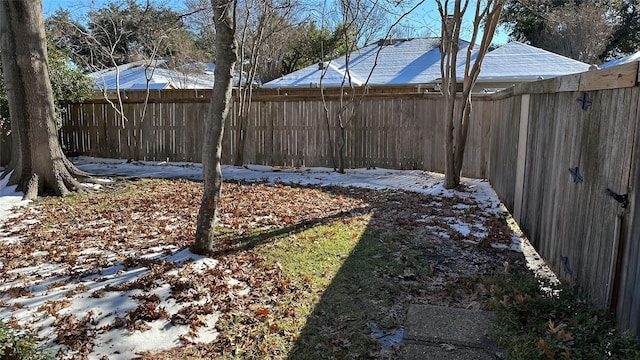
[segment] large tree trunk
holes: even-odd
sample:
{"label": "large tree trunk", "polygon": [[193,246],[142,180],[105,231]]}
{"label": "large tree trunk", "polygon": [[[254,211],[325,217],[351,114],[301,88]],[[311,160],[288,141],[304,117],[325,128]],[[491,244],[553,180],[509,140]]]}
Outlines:
{"label": "large tree trunk", "polygon": [[222,176],[221,165],[222,142],[225,121],[228,115],[232,92],[232,79],[236,58],[235,29],[235,23],[232,13],[234,4],[234,0],[212,0],[212,5],[214,12],[216,57],[215,80],[210,107],[210,113],[205,125],[202,162],[203,166],[204,192],[198,216],[198,221],[195,240],[191,247],[192,252],[198,254],[206,254],[211,252],[216,245],[215,228],[215,220],[221,195]]}
{"label": "large tree trunk", "polygon": [[26,200],[35,198],[40,194],[52,194],[61,196],[81,188],[76,177],[89,177],[86,173],[80,171],[65,157],[60,146],[55,125],[55,110],[52,91],[49,79],[42,7],[41,0],[27,0],[23,1],[0,1],[0,49],[9,105],[13,147],[12,160],[8,170],[13,171],[9,184],[18,184],[18,190],[24,192]]}

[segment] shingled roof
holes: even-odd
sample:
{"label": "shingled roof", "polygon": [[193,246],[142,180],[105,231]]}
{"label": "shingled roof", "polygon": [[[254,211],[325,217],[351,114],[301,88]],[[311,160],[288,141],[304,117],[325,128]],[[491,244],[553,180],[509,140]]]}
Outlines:
{"label": "shingled roof", "polygon": [[147,85],[149,89],[209,89],[213,88],[214,79],[212,74],[207,74],[203,72],[189,72],[170,69],[166,66],[166,60],[147,61],[143,60],[126,64],[88,74],[96,81],[96,90],[124,90],[147,89]]}
{"label": "shingled roof", "polygon": [[[295,87],[334,87],[344,85],[361,86],[365,84],[372,85],[398,85],[435,83],[441,78],[440,65],[440,38],[426,38],[404,39],[380,41],[355,51],[348,56],[342,56],[331,61],[310,66],[264,84],[265,87],[278,87],[282,88]],[[546,78],[587,71],[590,65],[522,43],[513,41],[490,52],[485,57],[478,82],[485,82],[512,80],[518,82]],[[461,40],[458,56],[458,73],[462,76],[465,63],[465,58],[469,43]]]}

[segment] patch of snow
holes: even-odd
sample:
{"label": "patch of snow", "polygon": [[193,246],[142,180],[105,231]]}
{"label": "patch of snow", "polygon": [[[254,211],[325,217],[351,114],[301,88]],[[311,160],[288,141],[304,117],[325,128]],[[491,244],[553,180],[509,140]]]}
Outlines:
{"label": "patch of snow", "polygon": [[182,250],[166,257],[165,260],[175,263],[177,265],[182,265],[187,262],[192,262],[208,260],[213,260],[206,257],[199,255],[194,254],[187,249]]}
{"label": "patch of snow", "polygon": [[56,264],[44,263],[43,264],[21,268],[11,270],[6,273],[11,274],[19,274],[25,276],[34,276],[42,278],[60,273],[64,273],[66,270],[66,268]]}
{"label": "patch of snow", "polygon": [[216,267],[218,263],[218,260],[210,258],[204,257],[203,258],[196,260],[191,263],[191,267],[193,268],[195,272],[199,273],[203,273],[207,270],[212,269]]}
{"label": "patch of snow", "polygon": [[[17,185],[7,186],[11,173],[9,173],[2,179],[0,179],[0,219],[5,219],[11,217],[11,208],[18,206],[24,206],[31,201],[26,200],[22,200],[24,194],[16,191]],[[0,173],[2,173],[2,168],[0,168]]]}
{"label": "patch of snow", "polygon": [[2,236],[2,238],[0,238],[0,242],[4,244],[5,245],[11,245],[19,243],[24,240],[14,236],[11,237],[7,236],[8,237],[4,237],[0,232],[0,236]]}
{"label": "patch of snow", "polygon": [[464,236],[466,237],[470,235],[471,233],[471,229],[470,225],[464,222],[460,219],[455,219],[453,224],[451,224],[451,228],[452,228],[460,233]]}
{"label": "patch of snow", "polygon": [[93,254],[101,254],[105,252],[103,250],[99,248],[94,247],[92,248],[88,248],[83,250],[80,254],[88,255]]}
{"label": "patch of snow", "polygon": [[91,189],[96,190],[98,190],[102,188],[102,185],[93,183],[80,183],[81,186]]}
{"label": "patch of snow", "polygon": [[220,314],[212,314],[205,317],[205,327],[206,331],[199,332],[197,338],[192,338],[189,335],[190,328],[187,326],[174,326],[170,321],[162,319],[156,320],[149,322],[150,328],[144,331],[137,330],[132,333],[126,329],[115,329],[98,335],[95,341],[96,345],[93,350],[91,358],[99,359],[104,356],[110,359],[119,360],[131,359],[132,354],[147,351],[160,351],[183,345],[179,338],[183,337],[190,338],[195,342],[207,343],[212,341],[216,338],[218,334],[214,327]]}

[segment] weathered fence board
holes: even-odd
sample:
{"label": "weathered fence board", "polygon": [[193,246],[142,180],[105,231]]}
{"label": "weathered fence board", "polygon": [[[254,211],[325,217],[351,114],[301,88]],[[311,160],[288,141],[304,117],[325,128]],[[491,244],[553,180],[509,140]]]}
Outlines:
{"label": "weathered fence board", "polygon": [[491,144],[487,150],[489,154],[489,165],[488,176],[494,189],[499,196],[501,200],[512,213],[514,209],[515,190],[516,186],[517,159],[519,137],[520,117],[522,95],[497,100],[492,103],[494,111],[491,114],[491,131],[488,137]]}
{"label": "weathered fence board", "polygon": [[[629,196],[630,202],[629,217],[622,228],[625,236],[620,237],[624,240],[624,244],[620,244],[623,256],[618,264],[620,271],[620,281],[616,290],[617,302],[610,304],[616,311],[616,319],[619,326],[624,329],[633,329],[637,335],[640,334],[640,284],[640,242],[640,220],[640,207],[634,205],[640,201],[640,166],[634,165],[630,192]],[[633,154],[632,160],[635,164],[640,158],[640,132],[637,131],[634,137]],[[636,119],[640,119],[640,99],[636,99],[637,108]]]}
{"label": "weathered fence board", "polygon": [[[291,97],[259,97],[253,102],[248,117],[241,119],[234,110],[226,125],[223,147],[223,163],[230,164],[238,162],[279,166],[313,166],[336,167],[340,156],[339,145],[344,142],[344,168],[371,167],[443,170],[444,125],[439,120],[443,108],[440,95],[409,94],[393,95],[387,94],[341,101],[336,97],[326,99]],[[202,129],[208,106],[200,97],[191,102],[184,96],[173,102],[160,98],[146,104],[146,114],[142,120],[143,106],[139,96],[130,95],[124,102],[123,109],[127,121],[122,120],[111,104],[95,100],[88,104],[72,105],[69,118],[63,124],[63,140],[69,152],[101,157],[183,161],[201,161]],[[475,104],[469,135],[463,174],[472,177],[486,177],[491,114],[494,105],[484,100],[478,100]],[[340,128],[340,120],[344,126],[344,139]]]}
{"label": "weathered fence board", "polygon": [[[595,135],[597,141],[615,141],[606,130],[598,116],[587,116],[573,104],[576,92],[532,96],[530,110],[528,152],[526,157],[522,217],[518,220],[538,250],[557,273],[576,282],[597,304],[606,305],[610,290],[608,262],[612,250],[610,246],[616,234],[615,204],[607,201],[605,190],[612,181],[608,167],[620,169],[616,159],[606,164],[599,153],[605,148],[589,141],[581,141],[585,133]],[[577,166],[586,181],[575,184],[568,170]],[[610,241],[601,241],[604,237]]]}
{"label": "weathered fence board", "polygon": [[[640,200],[640,168],[638,164],[640,153],[640,91],[638,87],[638,64],[634,63],[601,72],[597,71],[518,86],[505,97],[514,101],[510,103],[498,98],[493,102],[502,102],[502,111],[493,115],[488,176],[499,197],[513,213],[520,226],[539,252],[560,276],[576,284],[583,294],[600,306],[613,312],[620,327],[640,335],[640,207],[635,206]],[[629,205],[625,208],[608,195],[606,189],[622,194],[629,193]],[[583,111],[579,100],[586,92],[592,105]],[[576,183],[569,169],[578,169],[583,181]]]}

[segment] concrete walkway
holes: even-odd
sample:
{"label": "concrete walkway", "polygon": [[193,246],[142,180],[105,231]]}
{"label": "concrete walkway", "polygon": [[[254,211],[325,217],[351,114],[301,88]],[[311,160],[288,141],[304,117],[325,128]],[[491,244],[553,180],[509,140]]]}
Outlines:
{"label": "concrete walkway", "polygon": [[427,305],[411,305],[408,310],[407,321],[405,332],[401,348],[401,360],[427,360],[431,359],[444,360],[492,360],[501,359],[502,355],[496,345],[489,337],[489,331],[493,316],[491,312]]}

